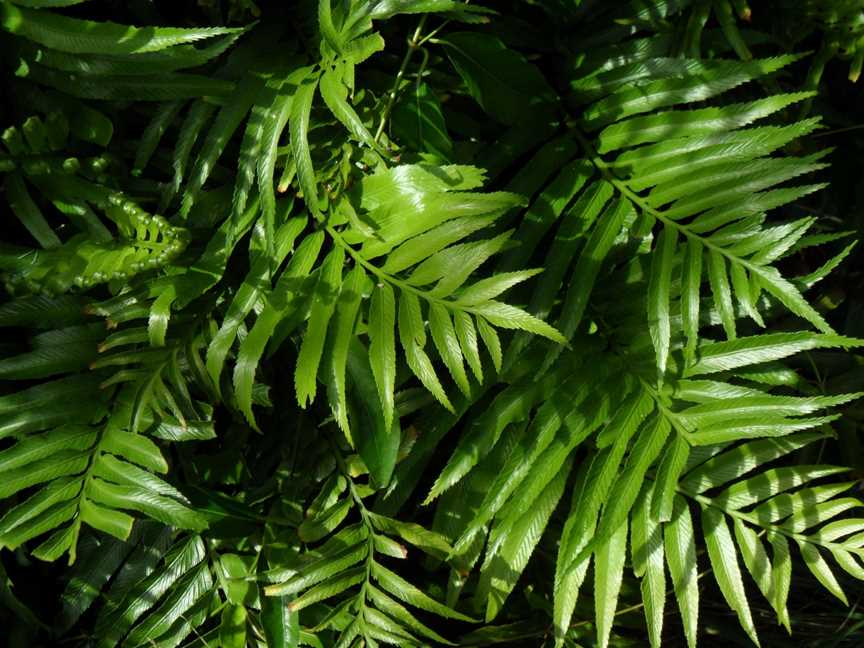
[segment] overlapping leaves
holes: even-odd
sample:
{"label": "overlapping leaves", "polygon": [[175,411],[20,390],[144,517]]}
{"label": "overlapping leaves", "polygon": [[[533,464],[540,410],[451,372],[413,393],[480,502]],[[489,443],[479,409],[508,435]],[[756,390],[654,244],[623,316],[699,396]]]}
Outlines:
{"label": "overlapping leaves", "polygon": [[[263,575],[271,584],[264,586],[265,595],[284,599],[292,613],[334,598],[339,600],[316,626],[309,629],[311,633],[336,632],[337,645],[350,645],[357,638],[418,647],[431,640],[442,645],[455,645],[418,619],[416,610],[445,618],[469,622],[471,618],[431,597],[385,565],[388,559],[403,560],[418,549],[439,560],[445,557],[450,548],[443,537],[416,524],[403,522],[371,512],[365,506],[362,500],[372,494],[371,490],[357,486],[343,475],[332,474],[323,484],[307,510],[298,531],[300,539],[310,544],[326,541],[297,555],[294,559]],[[362,521],[340,528],[346,517],[359,507]]]}
{"label": "overlapping leaves", "polygon": [[[540,543],[560,526],[550,604],[555,640],[563,644],[590,568],[598,645],[609,645],[625,577],[638,578],[650,645],[662,645],[667,587],[675,594],[688,643],[695,646],[699,626],[697,549],[745,631],[758,642],[744,583],[748,573],[787,629],[791,562],[798,555],[823,587],[844,601],[834,565],[861,579],[864,527],[838,467],[789,463],[790,453],[829,436],[839,409],[861,394],[817,394],[786,361],[803,352],[858,346],[860,341],[836,335],[806,294],[849,253],[850,246],[804,277],[784,276],[782,261],[806,245],[813,218],[785,222],[772,212],[824,186],[791,183],[824,169],[826,152],[790,153],[820,122],[787,118],[813,92],[783,92],[775,79],[801,57],[753,58],[734,26],[730,3],[638,2],[600,9],[617,19],[585,40],[593,47],[564,65],[570,88],[560,99],[537,67],[489,32],[416,29],[389,93],[357,72],[388,70],[380,24],[397,14],[440,13],[443,20],[484,23],[492,12],[451,0],[319,3],[299,10],[298,38],[284,25],[201,28],[136,27],[88,21],[44,9],[78,2],[0,2],[0,26],[16,67],[15,89],[39,115],[4,133],[0,168],[13,214],[42,250],[3,249],[0,258],[10,289],[25,295],[0,307],[2,324],[39,330],[26,344],[3,349],[0,379],[40,381],[0,397],[4,514],[0,521],[0,544],[45,560],[81,554],[64,598],[64,631],[98,601],[93,632],[101,645],[178,645],[195,632],[230,646],[265,640],[268,645],[449,644],[433,620],[498,620]],[[112,140],[112,123],[80,99],[105,101],[117,113],[130,101],[152,101],[137,149],[92,157]],[[476,140],[487,126],[467,118],[450,133],[447,124],[467,96],[507,132],[484,151]],[[425,503],[435,506],[431,530],[403,519],[400,510],[425,475],[431,484]],[[701,57],[700,36],[712,10],[738,59]],[[238,449],[229,476],[171,442],[212,440],[222,457]],[[446,595],[426,569],[400,576],[400,562],[417,548],[448,575]],[[268,456],[254,475],[235,437],[240,427]],[[820,332],[760,329],[788,313]],[[664,22],[693,4],[680,45]],[[504,191],[482,191],[496,175],[523,156]],[[410,85],[404,76],[415,51],[424,58]],[[184,484],[202,475],[224,492]],[[436,472],[436,447],[448,450]],[[627,40],[631,31],[660,33]]]}

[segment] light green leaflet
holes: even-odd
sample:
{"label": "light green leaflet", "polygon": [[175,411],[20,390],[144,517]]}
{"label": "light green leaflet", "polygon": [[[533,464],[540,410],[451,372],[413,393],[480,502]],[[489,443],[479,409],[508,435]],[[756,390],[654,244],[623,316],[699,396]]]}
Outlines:
{"label": "light green leaflet", "polygon": [[52,48],[73,53],[125,54],[153,52],[213,37],[243,31],[235,28],[207,28],[191,29],[171,28],[139,29],[134,27],[107,23],[101,23],[64,17],[58,14],[15,6],[4,2],[0,9],[0,25],[3,29],[25,37]]}

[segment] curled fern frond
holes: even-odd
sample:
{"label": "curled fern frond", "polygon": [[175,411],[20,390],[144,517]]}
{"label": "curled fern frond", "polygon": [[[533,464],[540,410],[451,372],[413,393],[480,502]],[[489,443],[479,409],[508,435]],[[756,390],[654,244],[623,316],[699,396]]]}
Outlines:
{"label": "curled fern frond", "polygon": [[121,238],[108,242],[94,242],[85,233],[73,237],[55,249],[43,250],[18,250],[6,252],[3,264],[5,270],[4,279],[8,290],[13,293],[23,290],[34,292],[42,291],[54,294],[66,292],[72,287],[83,289],[102,283],[128,279],[140,273],[165,267],[185,248],[188,239],[185,230],[172,226],[161,216],[148,214],[130,200],[118,194],[111,194],[105,197],[104,214],[118,229]]}

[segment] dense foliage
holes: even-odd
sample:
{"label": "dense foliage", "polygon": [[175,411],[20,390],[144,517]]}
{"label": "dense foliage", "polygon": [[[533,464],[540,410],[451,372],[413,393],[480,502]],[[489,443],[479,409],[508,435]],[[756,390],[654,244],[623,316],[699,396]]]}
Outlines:
{"label": "dense foliage", "polygon": [[[4,211],[0,362],[0,623],[10,646],[190,646],[649,645],[711,645],[712,637],[775,645],[798,628],[796,590],[835,614],[836,644],[861,645],[861,617],[838,607],[864,578],[864,525],[853,493],[862,470],[858,426],[864,371],[855,350],[864,331],[855,246],[861,146],[855,135],[854,85],[864,62],[864,6],[860,0],[745,0],[538,0],[478,4],[452,0],[205,1],[5,0],[0,2],[3,88],[0,170]],[[849,132],[833,155],[826,134]],[[832,103],[827,85],[852,98]]]}

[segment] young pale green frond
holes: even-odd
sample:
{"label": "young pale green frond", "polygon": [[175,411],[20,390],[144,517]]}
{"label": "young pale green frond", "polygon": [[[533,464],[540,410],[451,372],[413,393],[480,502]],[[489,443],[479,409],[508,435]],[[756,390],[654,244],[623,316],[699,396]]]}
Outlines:
{"label": "young pale green frond", "polygon": [[475,598],[486,603],[486,621],[490,621],[497,616],[526,566],[563,492],[570,466],[568,462],[549,483],[527,509],[507,530],[506,539],[501,542],[494,551],[487,549],[480,571],[478,587]]}
{"label": "young pale green frond", "polygon": [[[530,484],[532,468],[550,453],[557,454],[559,466],[574,447],[594,430],[597,424],[596,415],[591,409],[602,404],[588,400],[589,390],[583,387],[578,389],[578,378],[571,377],[550,394],[549,400],[540,405],[522,437],[518,440],[516,449],[508,457],[484,498],[477,514],[454,544],[454,555],[458,553],[471,543],[472,536],[502,510],[524,484]],[[553,478],[557,471],[540,472],[538,483],[543,485]],[[572,399],[574,387],[577,391],[576,399]],[[566,442],[560,438],[566,435]]]}
{"label": "young pale green frond", "polygon": [[17,259],[4,264],[4,281],[11,292],[45,292],[55,294],[65,292],[74,287],[82,289],[114,280],[130,277],[150,269],[163,267],[184,250],[188,239],[184,229],[172,226],[161,216],[148,214],[126,197],[113,194],[100,204],[106,215],[120,230],[122,238],[108,242],[95,242],[82,234],[69,240],[61,246],[46,251],[22,250],[17,253]]}
{"label": "young pale green frond", "polygon": [[563,377],[558,374],[554,374],[541,383],[524,383],[509,387],[496,396],[484,414],[478,418],[462,436],[448,463],[437,478],[426,500],[430,502],[465,476],[498,442],[503,431],[511,424],[527,420],[531,411],[542,397],[548,397],[556,382]]}

